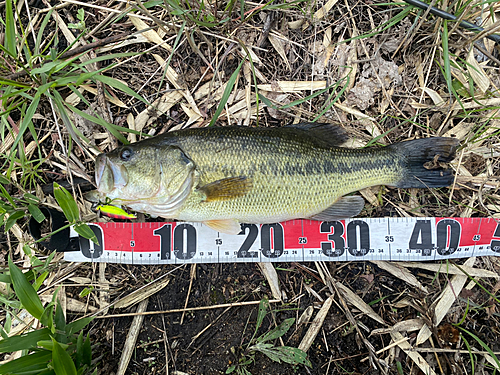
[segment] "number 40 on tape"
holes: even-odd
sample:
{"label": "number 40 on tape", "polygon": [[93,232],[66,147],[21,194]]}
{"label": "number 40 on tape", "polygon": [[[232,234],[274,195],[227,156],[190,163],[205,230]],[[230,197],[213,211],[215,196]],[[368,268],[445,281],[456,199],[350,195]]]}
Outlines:
{"label": "number 40 on tape", "polygon": [[169,222],[125,223],[89,223],[99,242],[95,244],[72,231],[72,237],[78,238],[80,250],[64,253],[67,261],[144,264],[223,263],[248,262],[287,262],[385,260],[392,261],[415,261],[434,260],[480,256],[500,256],[500,224],[493,218],[358,218],[347,220],[323,222],[304,220],[295,220],[282,223],[257,225],[253,224],[242,224],[239,235],[229,235],[217,232],[199,223]]}

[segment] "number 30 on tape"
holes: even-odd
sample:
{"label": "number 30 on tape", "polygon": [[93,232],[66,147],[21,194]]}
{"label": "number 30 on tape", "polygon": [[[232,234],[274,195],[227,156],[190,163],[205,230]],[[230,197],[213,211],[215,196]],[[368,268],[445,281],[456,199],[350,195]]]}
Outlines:
{"label": "number 30 on tape", "polygon": [[[248,262],[298,262],[321,261],[359,261],[370,260],[415,261],[458,258],[477,256],[500,256],[500,225],[495,219],[481,218],[374,218],[322,222],[306,220],[295,220],[282,223],[257,225],[253,224],[242,224],[239,235],[228,235],[217,232],[199,223],[162,222],[140,223],[89,223],[100,244],[96,244],[84,238],[79,237],[80,251],[65,252],[65,259],[69,261],[144,264],[223,263]],[[72,231],[72,237],[78,237],[77,233]]]}

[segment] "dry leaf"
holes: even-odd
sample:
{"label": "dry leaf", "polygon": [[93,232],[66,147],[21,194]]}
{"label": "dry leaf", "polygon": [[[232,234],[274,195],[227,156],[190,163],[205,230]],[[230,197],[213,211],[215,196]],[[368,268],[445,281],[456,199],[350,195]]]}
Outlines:
{"label": "dry leaf", "polygon": [[146,126],[157,120],[156,119],[160,116],[167,111],[180,100],[184,97],[180,91],[173,91],[166,93],[160,98],[155,101],[152,106],[145,109],[140,114],[136,116],[135,121],[135,129],[140,132]]}
{"label": "dry leaf", "polygon": [[[134,117],[132,113],[129,113],[126,119],[128,127],[132,130],[136,130]],[[133,133],[129,133],[128,136],[128,141],[134,143],[137,141],[137,135]]]}
{"label": "dry leaf", "polygon": [[275,35],[269,34],[268,38],[274,48],[278,53],[284,62],[287,67],[289,71],[291,71],[291,67],[287,57],[286,51],[285,50],[287,46],[283,40],[274,36]]}
{"label": "dry leaf", "polygon": [[385,321],[367,304],[356,294],[347,287],[337,281],[336,285],[338,290],[342,292],[346,300],[351,304],[371,318],[382,324],[386,325]]}
{"label": "dry leaf", "polygon": [[[105,100],[106,100],[113,104],[122,108],[129,108],[127,105],[117,98],[108,96],[109,95],[105,95]],[[65,100],[65,102],[75,106],[80,103],[80,97],[75,93],[71,93]],[[78,90],[82,93],[85,90],[95,95],[97,95],[97,89],[91,86],[87,85],[80,85]],[[123,81],[119,81],[122,83],[127,86],[129,85],[125,82]]]}
{"label": "dry leaf", "polygon": [[300,28],[304,23],[304,20],[302,19],[298,19],[300,20],[292,21],[288,22],[288,26],[291,30],[295,30]]}
{"label": "dry leaf", "polygon": [[371,261],[379,267],[385,270],[401,280],[419,289],[425,293],[428,293],[428,291],[417,279],[412,273],[408,271],[409,270],[400,264],[396,265],[392,263],[384,261]]}
{"label": "dry leaf", "polygon": [[404,339],[403,335],[398,332],[391,332],[391,336],[393,340],[397,342],[403,341],[398,345],[414,362],[420,369],[424,374],[429,375],[437,375],[433,369],[427,362],[420,354],[416,352],[411,350],[412,346],[407,342],[402,340]]}
{"label": "dry leaf", "polygon": [[327,81],[278,81],[271,84],[262,84],[257,86],[259,90],[279,92],[290,93],[298,92],[303,91],[311,91],[323,89],[327,87]]}
{"label": "dry leaf", "polygon": [[278,277],[275,267],[274,269],[274,264],[270,263],[258,263],[258,265],[264,275],[270,286],[272,294],[274,298],[280,300],[282,299],[282,295]]}
{"label": "dry leaf", "polygon": [[[439,325],[444,317],[447,313],[455,301],[466,282],[469,276],[465,275],[454,275],[451,279],[447,284],[446,287],[437,300],[434,304],[434,316],[435,320],[434,324]],[[463,266],[471,267],[474,265],[476,258],[472,257],[467,259]]]}
{"label": "dry leaf", "polygon": [[332,304],[332,300],[333,296],[330,296],[323,304],[323,305],[318,313],[312,323],[300,344],[298,348],[306,352],[308,351],[314,341],[322,326],[328,312]]}
{"label": "dry leaf", "polygon": [[332,8],[338,1],[339,0],[328,0],[328,2],[322,6],[321,7],[321,8],[316,11],[313,17],[313,21],[318,21],[322,19]]}
{"label": "dry leaf", "polygon": [[129,294],[112,305],[116,308],[124,308],[129,307],[146,299],[150,296],[160,291],[168,285],[171,278],[163,277],[152,282],[140,288]]}
{"label": "dry leaf", "polygon": [[[146,39],[155,44],[165,49],[170,52],[172,52],[172,47],[165,42],[154,29],[142,32],[142,34]],[[142,20],[136,17],[130,17],[129,15],[129,19],[138,31],[144,30],[150,27]]]}
{"label": "dry leaf", "polygon": [[355,116],[358,119],[364,119],[369,120],[375,122],[376,120],[360,111],[353,108],[340,103],[335,103],[334,105],[338,108],[350,114]]}
{"label": "dry leaf", "polygon": [[430,329],[427,324],[424,324],[420,330],[417,336],[417,338],[415,344],[417,346],[421,345],[423,343],[428,340],[428,338],[432,335],[432,331]]}
{"label": "dry leaf", "polygon": [[475,48],[471,47],[466,60],[468,64],[467,69],[473,81],[477,86],[482,93],[486,93],[490,85],[490,81],[482,67],[477,61],[474,56],[474,49]]}
{"label": "dry leaf", "polygon": [[395,265],[400,265],[407,268],[418,268],[427,270],[433,272],[440,272],[445,274],[464,275],[464,272],[469,275],[474,277],[491,278],[500,278],[500,275],[494,272],[478,268],[468,267],[464,265],[461,265],[460,268],[452,264],[446,263],[448,264],[421,263],[413,262],[394,262]]}
{"label": "dry leaf", "polygon": [[[202,117],[200,110],[199,110],[195,101],[188,89],[181,83],[178,75],[173,68],[169,65],[166,71],[166,76],[169,81],[173,84],[175,88],[180,90],[181,93],[187,101],[191,108],[191,109],[197,116]],[[156,54],[152,55],[161,66],[166,66],[166,61],[162,57]],[[190,122],[192,119],[190,116]]]}
{"label": "dry leaf", "polygon": [[431,89],[427,87],[421,87],[421,88],[431,99],[436,106],[441,106],[445,104],[445,100],[434,90]]}
{"label": "dry leaf", "polygon": [[464,140],[470,133],[470,132],[476,124],[475,124],[471,122],[460,122],[460,123],[452,128],[442,135],[444,137],[454,137],[460,140]]}

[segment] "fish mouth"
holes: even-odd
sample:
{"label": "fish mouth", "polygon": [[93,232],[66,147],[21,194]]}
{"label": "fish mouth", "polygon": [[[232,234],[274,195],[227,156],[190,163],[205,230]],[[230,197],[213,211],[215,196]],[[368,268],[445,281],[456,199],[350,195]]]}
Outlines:
{"label": "fish mouth", "polygon": [[105,168],[107,163],[106,162],[107,157],[103,154],[99,154],[96,159],[95,164],[95,175],[96,185],[99,190],[101,183]]}
{"label": "fish mouth", "polygon": [[126,168],[123,166],[118,165],[114,163],[104,154],[100,154],[96,159],[95,177],[97,189],[100,193],[108,193],[115,189],[119,189],[125,186],[127,183],[128,178]]}

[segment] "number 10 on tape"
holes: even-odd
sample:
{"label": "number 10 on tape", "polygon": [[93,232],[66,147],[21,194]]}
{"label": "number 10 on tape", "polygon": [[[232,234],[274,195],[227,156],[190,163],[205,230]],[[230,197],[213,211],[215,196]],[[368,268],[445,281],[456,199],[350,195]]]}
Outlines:
{"label": "number 10 on tape", "polygon": [[[323,222],[304,220],[295,220],[282,223],[257,225],[253,224],[242,224],[239,235],[228,235],[217,232],[199,223],[163,222],[137,223],[89,223],[100,244],[96,244],[84,238],[79,237],[80,251],[65,252],[65,259],[69,261],[144,264],[223,263],[248,262],[284,262],[381,260],[396,261],[417,261],[459,258],[475,256],[500,256],[500,223],[494,219],[482,218],[375,218],[361,219],[357,218],[339,221]],[[78,237],[77,233],[72,231],[72,237]]]}

